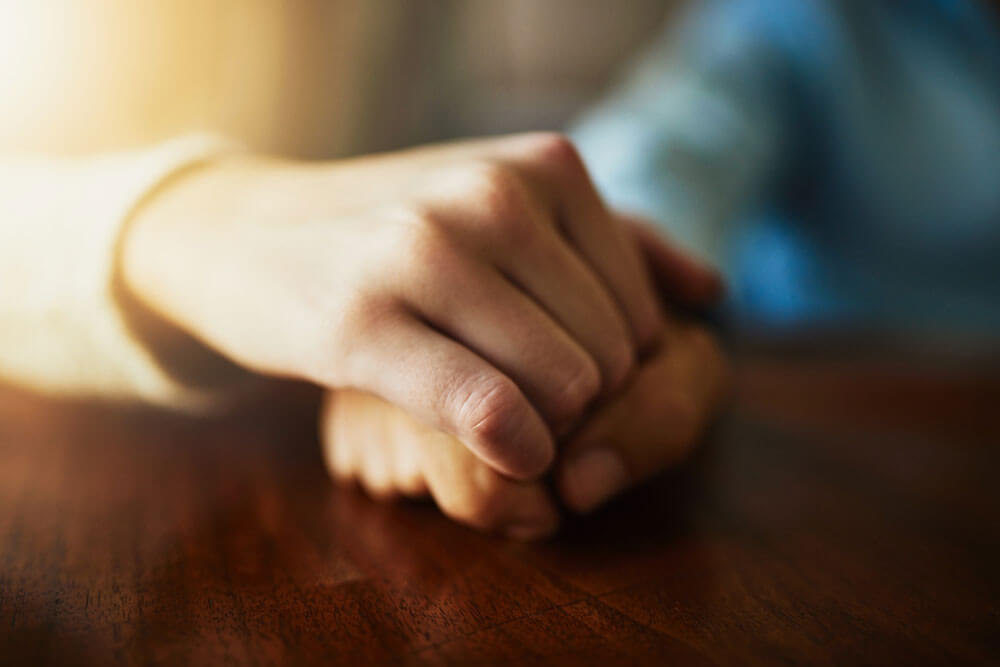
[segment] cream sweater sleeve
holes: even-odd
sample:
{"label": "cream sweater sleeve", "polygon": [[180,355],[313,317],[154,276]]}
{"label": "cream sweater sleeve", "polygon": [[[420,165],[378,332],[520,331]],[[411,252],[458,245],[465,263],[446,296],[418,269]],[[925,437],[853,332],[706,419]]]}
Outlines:
{"label": "cream sweater sleeve", "polygon": [[141,150],[73,158],[33,156],[0,156],[0,379],[47,393],[142,401],[184,410],[207,409],[220,400],[219,389],[194,388],[177,380],[158,361],[154,350],[134,332],[113,292],[117,244],[125,223],[139,202],[172,174],[196,163],[216,158],[237,148],[229,142],[213,135],[187,135]]}

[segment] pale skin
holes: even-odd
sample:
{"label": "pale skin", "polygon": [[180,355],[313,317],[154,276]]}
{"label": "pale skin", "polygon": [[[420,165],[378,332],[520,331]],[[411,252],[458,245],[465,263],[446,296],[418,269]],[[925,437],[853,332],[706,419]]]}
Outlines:
{"label": "pale skin", "polygon": [[[691,377],[661,369],[660,359],[698,358],[683,342],[689,328],[669,325],[647,265],[675,300],[704,304],[719,291],[716,275],[663,242],[657,236],[606,209],[571,144],[558,134],[533,134],[450,144],[345,162],[295,163],[248,156],[220,161],[182,174],[138,210],[122,245],[121,275],[128,290],[154,314],[230,359],[256,372],[311,381],[336,392],[324,431],[342,433],[329,448],[332,469],[337,475],[357,478],[376,494],[388,489],[415,496],[428,490],[448,515],[492,531],[509,522],[476,509],[484,499],[461,489],[474,482],[490,504],[505,496],[509,484],[537,497],[539,478],[569,456],[590,431],[641,404],[654,373],[707,415],[715,393],[694,391]],[[385,464],[337,464],[337,456],[363,441],[370,443],[364,458]],[[371,431],[365,421],[398,423],[398,438],[355,435]],[[600,413],[579,427],[593,404],[617,396]],[[639,463],[627,473],[630,481],[661,465]],[[655,349],[662,350],[636,374],[637,359]],[[507,533],[529,538],[548,532],[522,528]],[[541,514],[541,502],[512,504]],[[556,444],[572,432],[570,444]]]}
{"label": "pale skin", "polygon": [[431,497],[446,515],[471,527],[524,541],[549,537],[559,526],[558,502],[578,513],[590,512],[614,496],[685,458],[694,448],[725,391],[727,369],[725,359],[715,339],[704,328],[691,324],[676,324],[665,342],[643,363],[624,391],[611,399],[562,444],[553,472],[555,497],[541,480],[518,481],[498,473],[452,436],[425,425],[397,407],[373,395],[353,390],[328,392],[320,422],[326,464],[337,480],[358,482],[373,498]]}

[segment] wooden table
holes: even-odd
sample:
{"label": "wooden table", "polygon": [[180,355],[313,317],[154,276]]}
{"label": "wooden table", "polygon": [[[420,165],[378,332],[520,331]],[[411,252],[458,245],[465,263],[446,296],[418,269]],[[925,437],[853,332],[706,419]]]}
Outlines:
{"label": "wooden table", "polygon": [[335,487],[322,470],[308,409],[291,400],[266,405],[247,416],[195,421],[147,412],[48,402],[9,390],[0,392],[0,664],[425,663],[858,664],[999,663],[1000,659],[1000,374],[996,363],[927,361],[914,354],[853,353],[848,346],[835,352],[749,353],[738,362],[734,407],[695,460],[541,544],[525,545],[475,534],[445,520],[428,504],[375,505],[353,489]]}

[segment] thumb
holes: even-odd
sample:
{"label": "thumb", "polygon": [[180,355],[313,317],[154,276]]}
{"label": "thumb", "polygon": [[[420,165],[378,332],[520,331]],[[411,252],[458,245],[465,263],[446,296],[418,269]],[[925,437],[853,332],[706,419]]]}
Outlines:
{"label": "thumb", "polygon": [[618,217],[636,241],[640,248],[663,299],[670,303],[679,303],[684,306],[697,309],[708,307],[718,302],[725,295],[725,284],[720,272],[664,239],[651,225],[635,215],[618,213]]}

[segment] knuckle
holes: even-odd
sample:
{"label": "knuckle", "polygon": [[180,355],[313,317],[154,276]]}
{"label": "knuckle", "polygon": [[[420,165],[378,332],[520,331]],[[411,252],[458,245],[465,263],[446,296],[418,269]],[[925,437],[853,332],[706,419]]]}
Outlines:
{"label": "knuckle", "polygon": [[490,445],[492,449],[503,445],[518,429],[522,420],[521,409],[522,398],[520,392],[512,381],[503,376],[486,381],[477,380],[474,386],[462,397],[458,412],[461,427],[478,441]]}
{"label": "knuckle", "polygon": [[399,495],[397,488],[394,486],[391,480],[383,476],[372,476],[365,474],[361,474],[358,480],[367,495],[375,500],[385,502],[395,500]]}
{"label": "knuckle", "polygon": [[666,327],[665,320],[653,297],[641,309],[635,325],[635,335],[639,346],[644,349],[652,347],[661,339]]}
{"label": "knuckle", "polygon": [[321,416],[322,452],[324,462],[329,473],[337,480],[344,481],[351,479],[354,473],[353,459],[350,447],[345,443],[343,418],[339,410],[335,391],[326,398]]}
{"label": "knuckle", "polygon": [[398,265],[402,267],[405,275],[424,275],[429,272],[436,272],[453,257],[454,247],[446,228],[431,212],[417,211],[412,216],[408,224],[401,225],[396,244],[396,251],[400,254],[397,258]]}
{"label": "knuckle", "polygon": [[555,413],[554,420],[557,424],[563,425],[575,420],[596,397],[600,393],[601,385],[601,373],[596,363],[589,358],[585,358],[578,363],[568,375],[568,380],[562,384],[562,390],[558,395],[558,399],[554,408]]}
{"label": "knuckle", "polygon": [[495,237],[502,242],[512,245],[530,243],[536,238],[535,215],[529,190],[525,185],[516,170],[500,163],[486,162],[473,167],[473,176],[475,184],[473,192],[484,212]]}
{"label": "knuckle", "polygon": [[577,174],[585,172],[584,162],[578,150],[571,140],[564,134],[556,132],[542,132],[530,136],[530,152],[540,161],[563,171]]}
{"label": "knuckle", "polygon": [[344,302],[329,318],[332,325],[333,345],[328,346],[331,352],[350,353],[357,344],[363,342],[370,332],[382,330],[386,322],[393,316],[394,310],[389,300],[363,290],[359,290],[348,298]]}
{"label": "knuckle", "polygon": [[519,182],[519,177],[516,171],[510,166],[499,161],[488,159],[482,159],[471,163],[468,167],[468,173],[472,180],[474,187],[478,187],[482,191],[492,191],[501,194],[506,194],[513,190]]}
{"label": "knuckle", "polygon": [[336,441],[328,439],[324,442],[323,449],[323,456],[324,462],[328,471],[335,479],[342,480],[349,478],[352,474],[351,467],[345,455],[347,451]]}
{"label": "knuckle", "polygon": [[409,497],[417,497],[424,496],[427,492],[427,486],[424,477],[418,472],[413,471],[400,476],[397,483],[400,493]]}
{"label": "knuckle", "polygon": [[504,481],[499,476],[486,466],[482,465],[473,470],[465,485],[462,493],[456,494],[441,504],[442,511],[456,520],[481,530],[494,530],[502,524],[506,508],[509,503]]}
{"label": "knuckle", "polygon": [[355,329],[364,331],[380,324],[387,316],[390,309],[384,300],[366,291],[359,290],[348,298],[338,315],[342,321],[340,329],[345,330]]}
{"label": "knuckle", "polygon": [[470,522],[484,529],[493,529],[501,523],[506,505],[506,497],[503,480],[495,473],[486,466],[479,466],[473,473],[470,488],[470,493],[467,500],[467,517]]}
{"label": "knuckle", "polygon": [[315,370],[308,375],[323,385],[333,387],[352,386],[357,385],[368,354],[371,350],[371,338],[374,333],[390,330],[399,314],[393,299],[363,290],[357,290],[353,295],[336,305],[325,318],[324,334],[316,347],[316,351],[313,357]]}
{"label": "knuckle", "polygon": [[528,248],[537,246],[539,241],[539,229],[535,224],[533,216],[529,214],[520,214],[494,218],[495,224],[495,235],[500,243],[506,247],[523,252]]}
{"label": "knuckle", "polygon": [[630,375],[636,364],[636,352],[632,345],[623,340],[613,346],[614,353],[609,356],[608,366],[604,380],[604,387],[608,392],[620,387]]}
{"label": "knuckle", "polygon": [[472,187],[479,196],[487,200],[494,200],[499,205],[509,204],[515,201],[518,194],[519,178],[515,170],[499,161],[483,160],[472,163],[468,168],[468,173],[472,183]]}

